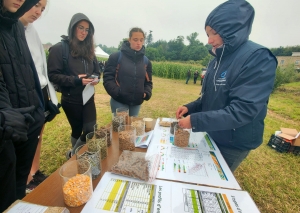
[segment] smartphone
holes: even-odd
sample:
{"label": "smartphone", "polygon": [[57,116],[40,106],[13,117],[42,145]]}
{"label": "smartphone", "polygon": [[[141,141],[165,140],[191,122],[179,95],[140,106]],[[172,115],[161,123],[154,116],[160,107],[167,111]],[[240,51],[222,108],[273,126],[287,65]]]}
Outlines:
{"label": "smartphone", "polygon": [[96,75],[87,75],[85,78],[91,79],[98,78],[98,76]]}

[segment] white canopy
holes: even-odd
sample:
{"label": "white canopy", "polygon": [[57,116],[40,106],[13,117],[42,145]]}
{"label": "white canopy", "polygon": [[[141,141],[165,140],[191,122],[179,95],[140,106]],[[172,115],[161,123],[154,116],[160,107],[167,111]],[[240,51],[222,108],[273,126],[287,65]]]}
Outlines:
{"label": "white canopy", "polygon": [[108,58],[109,58],[109,55],[105,52],[98,46],[95,48],[95,53],[97,57]]}

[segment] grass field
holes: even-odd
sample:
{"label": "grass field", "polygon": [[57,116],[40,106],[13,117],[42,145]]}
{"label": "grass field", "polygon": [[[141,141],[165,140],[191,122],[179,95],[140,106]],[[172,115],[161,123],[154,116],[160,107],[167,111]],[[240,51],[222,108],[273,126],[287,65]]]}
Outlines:
{"label": "grass field", "polygon": [[[235,176],[243,190],[248,191],[260,210],[267,213],[279,212],[290,213],[300,212],[300,171],[299,167],[300,163],[300,156],[295,156],[292,154],[285,154],[277,152],[266,145],[271,135],[282,127],[295,128],[300,132],[300,82],[285,85],[271,95],[268,114],[265,123],[264,141],[262,145],[251,153],[235,172]],[[153,77],[154,88],[152,98],[143,104],[140,113],[140,117],[175,117],[175,112],[178,106],[192,101],[199,97],[200,87],[199,82],[195,86],[191,81],[187,86],[184,80],[172,80]],[[50,174],[58,168],[66,161],[65,152],[71,148],[70,139],[70,128],[63,110],[51,123],[47,123],[44,131],[41,161],[41,168],[46,174]],[[97,123],[105,125],[111,121],[111,115],[109,102],[110,98],[100,83],[96,88]]]}

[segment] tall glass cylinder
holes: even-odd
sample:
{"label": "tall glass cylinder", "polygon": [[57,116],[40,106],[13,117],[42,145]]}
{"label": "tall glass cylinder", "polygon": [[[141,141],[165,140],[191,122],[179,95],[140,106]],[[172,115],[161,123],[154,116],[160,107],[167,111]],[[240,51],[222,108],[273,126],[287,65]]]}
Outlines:
{"label": "tall glass cylinder", "polygon": [[131,126],[132,126],[136,128],[136,136],[140,136],[145,134],[145,123],[144,119],[139,117],[133,117],[135,116],[131,117],[130,116]]}
{"label": "tall glass cylinder", "polygon": [[92,179],[95,179],[100,175],[101,171],[101,149],[98,145],[98,149],[94,151],[90,151],[88,148],[88,145],[80,145],[75,151],[77,161],[78,160],[85,160],[89,161],[91,165]]}
{"label": "tall glass cylinder", "polygon": [[64,164],[61,168],[59,172],[61,179],[62,183],[62,187],[64,199],[65,204],[71,207],[76,207],[80,206],[84,204],[91,198],[93,191],[92,183],[91,168],[89,161],[85,160],[73,160],[75,161],[70,161]]}
{"label": "tall glass cylinder", "polygon": [[112,114],[112,128],[114,132],[118,132],[118,130],[119,126],[124,125],[126,125],[125,119],[124,115],[115,115],[113,112]]}
{"label": "tall glass cylinder", "polygon": [[97,135],[101,134],[101,131],[105,132],[106,134],[107,143],[107,147],[111,146],[112,140],[112,126],[111,124],[106,126],[100,126],[99,124],[95,124],[94,127],[94,133]]}
{"label": "tall glass cylinder", "polygon": [[129,109],[124,107],[119,107],[121,108],[117,108],[116,111],[116,116],[124,116],[126,126],[127,125],[131,124],[130,123],[129,116]]}
{"label": "tall glass cylinder", "polygon": [[130,125],[123,125],[121,126],[120,126],[118,131],[119,141],[119,149],[122,150],[131,150],[131,151],[135,149],[136,133],[136,128]]}
{"label": "tall glass cylinder", "polygon": [[99,135],[98,135],[93,132],[87,134],[86,137],[86,143],[88,147],[89,151],[93,151],[94,152],[98,150],[98,146],[100,147],[101,151],[101,160],[105,159],[106,158],[108,153],[107,150],[107,145],[106,132],[105,134],[102,130]]}

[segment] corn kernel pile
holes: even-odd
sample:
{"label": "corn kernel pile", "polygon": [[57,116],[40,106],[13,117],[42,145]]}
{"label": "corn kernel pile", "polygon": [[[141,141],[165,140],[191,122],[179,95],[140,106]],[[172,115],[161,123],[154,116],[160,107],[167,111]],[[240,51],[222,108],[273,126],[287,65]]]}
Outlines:
{"label": "corn kernel pile", "polygon": [[89,200],[92,195],[92,191],[91,182],[90,176],[77,174],[77,175],[71,178],[67,181],[63,187],[64,200],[66,204],[67,205],[71,207],[77,207],[85,203]]}

